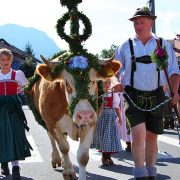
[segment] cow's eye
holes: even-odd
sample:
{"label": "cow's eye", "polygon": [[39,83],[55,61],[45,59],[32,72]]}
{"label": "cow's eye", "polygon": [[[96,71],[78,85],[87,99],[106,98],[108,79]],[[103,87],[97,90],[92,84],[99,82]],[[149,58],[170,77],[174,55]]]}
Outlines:
{"label": "cow's eye", "polygon": [[66,80],[66,89],[69,94],[71,94],[73,92],[72,88],[68,82]]}

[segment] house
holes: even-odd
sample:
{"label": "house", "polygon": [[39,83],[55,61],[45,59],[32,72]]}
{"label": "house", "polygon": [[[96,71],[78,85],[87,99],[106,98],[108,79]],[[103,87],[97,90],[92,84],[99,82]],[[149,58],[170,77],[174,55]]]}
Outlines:
{"label": "house", "polygon": [[12,68],[16,70],[20,69],[21,65],[22,65],[24,60],[26,59],[24,58],[31,57],[32,57],[35,62],[38,63],[42,63],[41,61],[34,57],[33,57],[25,52],[14,46],[10,44],[6,41],[4,39],[0,39],[0,48],[6,48],[10,50],[11,50],[11,51],[13,55],[13,59]]}
{"label": "house", "polygon": [[176,56],[179,66],[180,66],[180,34],[177,34],[175,38],[172,40],[168,40],[171,44],[175,52]]}

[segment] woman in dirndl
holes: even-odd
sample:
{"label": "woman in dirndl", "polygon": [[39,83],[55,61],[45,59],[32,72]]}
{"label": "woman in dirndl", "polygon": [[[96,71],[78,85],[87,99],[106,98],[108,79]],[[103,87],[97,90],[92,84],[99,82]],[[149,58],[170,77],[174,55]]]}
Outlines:
{"label": "woman in dirndl", "polygon": [[[98,119],[96,126],[95,134],[93,140],[92,145],[91,147],[96,149],[102,152],[102,165],[109,165],[114,164],[113,160],[111,158],[111,154],[117,153],[121,151],[122,149],[120,139],[118,134],[117,123],[121,124],[121,120],[119,108],[119,97],[117,93],[112,93],[111,91],[111,93],[104,95],[103,100],[104,98],[104,104],[103,102],[102,110]],[[103,83],[104,92],[107,93],[110,89],[112,85],[112,83],[110,79],[109,79],[104,82]]]}
{"label": "woman in dirndl", "polygon": [[21,104],[20,100],[18,97],[18,85],[25,86],[27,82],[27,79],[22,71],[15,71],[11,69],[12,59],[13,61],[13,56],[10,50],[6,49],[0,49],[0,68],[1,66],[0,75],[0,153],[1,173],[4,175],[9,175],[9,171],[8,162],[12,162],[12,176],[13,180],[21,180],[19,164],[19,160],[23,160],[27,157],[31,156],[30,149],[32,149],[26,137],[25,133],[25,129],[28,130],[27,123]]}

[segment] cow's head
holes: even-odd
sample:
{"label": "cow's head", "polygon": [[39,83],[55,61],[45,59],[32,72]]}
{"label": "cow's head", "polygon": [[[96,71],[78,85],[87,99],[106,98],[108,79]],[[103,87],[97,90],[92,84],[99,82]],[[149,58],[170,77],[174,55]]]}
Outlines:
{"label": "cow's head", "polygon": [[79,126],[85,124],[91,124],[95,122],[97,118],[97,89],[97,80],[104,80],[113,76],[117,73],[121,65],[118,61],[113,61],[113,57],[109,59],[103,60],[99,60],[91,54],[86,53],[82,56],[69,54],[65,53],[67,54],[61,56],[56,59],[59,61],[48,61],[43,57],[41,57],[45,64],[42,64],[37,67],[38,74],[48,81],[52,81],[63,80],[65,85],[65,89],[67,101],[68,102],[69,114],[72,118],[74,122],[78,124]]}

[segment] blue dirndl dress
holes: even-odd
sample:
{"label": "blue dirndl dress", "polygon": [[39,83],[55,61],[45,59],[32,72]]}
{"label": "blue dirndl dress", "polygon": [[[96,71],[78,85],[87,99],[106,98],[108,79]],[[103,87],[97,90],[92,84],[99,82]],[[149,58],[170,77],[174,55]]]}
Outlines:
{"label": "blue dirndl dress", "polygon": [[27,139],[25,133],[25,128],[28,129],[27,124],[27,122],[24,113],[22,109],[21,102],[17,94],[18,84],[15,80],[16,71],[12,71],[12,75],[11,79],[5,80],[1,80],[0,83],[0,162],[8,162],[16,160],[23,160],[27,157],[31,156],[30,149],[33,149],[32,148]]}
{"label": "blue dirndl dress", "polygon": [[122,149],[121,143],[120,140],[118,133],[117,122],[117,117],[115,109],[114,110],[112,106],[113,98],[113,93],[111,97],[104,97],[105,102],[106,102],[103,106],[100,116],[97,121],[95,132],[92,144],[91,143],[91,148],[94,148],[102,152],[111,153],[116,153],[121,151]]}

